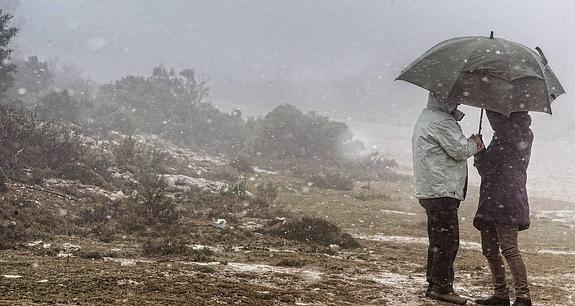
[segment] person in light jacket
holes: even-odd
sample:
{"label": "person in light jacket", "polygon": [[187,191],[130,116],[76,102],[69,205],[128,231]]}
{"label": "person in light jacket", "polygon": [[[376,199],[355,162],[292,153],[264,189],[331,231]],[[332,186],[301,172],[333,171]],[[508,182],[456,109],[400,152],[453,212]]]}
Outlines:
{"label": "person in light jacket", "polygon": [[420,115],[415,126],[412,139],[413,160],[416,196],[427,215],[427,226],[429,242],[427,258],[427,278],[428,285],[426,296],[440,300],[458,304],[465,304],[466,300],[455,293],[453,289],[454,274],[453,265],[459,246],[458,209],[461,201],[465,199],[467,187],[467,160],[485,148],[480,136],[474,135],[468,138],[465,137],[457,121],[461,120],[464,114],[457,109],[457,104],[450,104],[439,101],[434,95],[430,94],[427,106]]}

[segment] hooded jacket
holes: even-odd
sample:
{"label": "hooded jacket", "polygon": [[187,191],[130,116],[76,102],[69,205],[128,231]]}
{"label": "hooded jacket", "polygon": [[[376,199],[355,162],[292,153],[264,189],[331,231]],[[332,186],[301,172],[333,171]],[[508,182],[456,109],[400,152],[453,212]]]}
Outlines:
{"label": "hooded jacket", "polygon": [[412,147],[416,197],[422,199],[449,197],[464,201],[467,184],[467,159],[477,153],[478,147],[473,139],[464,137],[461,128],[451,113],[456,109],[456,105],[440,102],[437,98],[430,94],[427,106],[422,112],[417,120],[412,137]]}
{"label": "hooded jacket", "polygon": [[499,113],[487,111],[487,117],[494,131],[494,135],[487,149],[476,155],[474,163],[481,177],[480,196],[478,209],[474,219],[474,226],[480,230],[487,224],[515,225],[520,230],[526,229],[530,226],[528,197],[526,188],[527,170],[529,163],[533,138],[533,134],[530,128],[531,119],[527,112],[516,112],[511,114],[509,118]]}

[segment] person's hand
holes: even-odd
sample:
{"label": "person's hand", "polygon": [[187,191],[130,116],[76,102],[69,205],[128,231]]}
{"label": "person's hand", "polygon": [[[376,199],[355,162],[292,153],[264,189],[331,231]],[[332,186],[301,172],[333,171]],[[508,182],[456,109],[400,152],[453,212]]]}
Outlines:
{"label": "person's hand", "polygon": [[470,138],[475,142],[478,148],[478,152],[484,150],[485,148],[485,146],[482,139],[482,135],[478,135],[473,134]]}

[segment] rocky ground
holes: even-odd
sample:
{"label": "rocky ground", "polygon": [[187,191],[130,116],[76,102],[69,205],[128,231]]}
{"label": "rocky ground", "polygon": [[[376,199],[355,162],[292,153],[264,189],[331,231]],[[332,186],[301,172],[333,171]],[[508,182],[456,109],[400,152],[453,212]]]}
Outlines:
{"label": "rocky ground", "polygon": [[[247,221],[234,228],[220,229],[207,222],[194,224],[196,230],[189,234],[189,247],[206,256],[144,256],[141,251],[142,245],[132,237],[126,236],[109,243],[62,234],[45,241],[31,241],[14,250],[0,252],[0,278],[1,304],[164,304],[274,304],[319,305],[323,304],[428,305],[438,304],[423,297],[424,281],[424,255],[426,247],[424,217],[421,210],[409,196],[409,188],[403,183],[378,183],[372,190],[349,193],[311,188],[301,191],[286,191],[281,194],[277,205],[305,214],[322,216],[335,222],[359,239],[362,247],[354,249],[323,248],[310,244],[286,240],[257,232],[258,221]],[[570,204],[534,200],[534,223],[531,230],[521,233],[521,246],[528,267],[533,296],[538,305],[575,305],[575,250],[573,208]],[[462,244],[457,264],[457,291],[470,298],[488,294],[489,274],[479,249],[477,232],[470,225],[473,207],[472,199],[462,205]],[[358,199],[361,192],[371,197]],[[45,196],[43,205],[52,205]]]}
{"label": "rocky ground", "polygon": [[[65,305],[72,304],[95,305],[125,304],[132,305],[206,305],[229,304],[276,305],[442,305],[424,297],[426,238],[425,213],[411,196],[412,188],[408,180],[372,183],[369,189],[359,184],[351,191],[338,191],[316,188],[304,180],[260,169],[248,179],[248,191],[256,185],[271,181],[280,186],[279,196],[273,202],[268,219],[242,212],[222,226],[217,217],[188,219],[184,235],[186,251],[170,255],[151,254],[145,251],[145,240],[138,235],[120,234],[109,240],[82,234],[83,230],[70,230],[20,243],[14,248],[0,251],[0,305]],[[532,198],[532,228],[520,234],[521,248],[527,265],[535,305],[575,305],[575,204]],[[16,199],[26,207],[41,207],[43,212],[55,212],[61,227],[72,226],[78,213],[94,204],[90,199],[103,197],[112,202],[133,196],[122,192],[61,180],[49,180],[42,188],[30,185],[12,184],[2,200]],[[461,207],[461,248],[456,264],[456,290],[464,296],[474,298],[489,294],[490,275],[480,251],[478,232],[471,225],[477,198],[471,197]],[[270,218],[282,223],[296,216],[310,216],[323,218],[332,222],[359,241],[360,246],[355,248],[284,239],[265,231]],[[191,175],[169,174],[170,193],[184,192],[193,185],[217,192],[220,181]],[[172,155],[181,157],[196,172],[207,173],[226,164],[223,160],[195,156],[190,152],[176,149]],[[127,173],[117,171],[117,176],[132,179]],[[4,229],[12,224],[2,224]]]}

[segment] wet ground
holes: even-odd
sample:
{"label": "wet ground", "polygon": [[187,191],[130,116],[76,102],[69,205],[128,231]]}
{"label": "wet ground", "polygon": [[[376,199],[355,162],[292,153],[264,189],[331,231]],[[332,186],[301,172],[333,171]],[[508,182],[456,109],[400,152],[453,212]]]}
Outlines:
{"label": "wet ground", "polygon": [[[295,181],[291,189],[285,188],[277,201],[277,205],[294,212],[327,218],[358,238],[363,247],[353,249],[323,248],[299,242],[290,241],[254,232],[259,220],[251,220],[239,228],[222,231],[205,222],[196,224],[198,231],[190,234],[190,248],[198,250],[210,248],[210,255],[200,259],[188,256],[145,257],[142,253],[140,244],[131,237],[121,237],[110,244],[66,235],[43,241],[32,241],[15,250],[0,251],[0,304],[40,305],[69,304],[102,305],[117,304],[140,305],[206,305],[229,304],[278,305],[442,305],[423,297],[426,242],[425,216],[415,200],[410,197],[411,188],[407,182],[375,183],[370,190],[361,189],[351,192],[335,191],[313,188],[300,188]],[[520,244],[527,266],[535,305],[575,305],[575,206],[569,203],[532,199],[532,228],[520,234]],[[461,248],[456,264],[456,290],[465,297],[475,298],[489,294],[490,275],[480,251],[478,233],[471,224],[476,199],[469,199],[461,207]],[[61,250],[56,254],[46,251],[55,248]]]}

